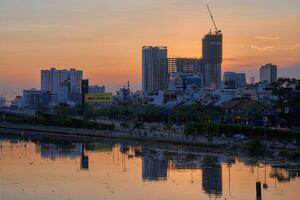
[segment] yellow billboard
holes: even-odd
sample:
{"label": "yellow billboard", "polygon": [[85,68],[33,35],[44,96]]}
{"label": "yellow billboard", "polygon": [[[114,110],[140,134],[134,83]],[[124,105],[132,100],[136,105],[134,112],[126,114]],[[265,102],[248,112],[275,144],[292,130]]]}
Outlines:
{"label": "yellow billboard", "polygon": [[113,99],[113,94],[111,93],[87,93],[89,94],[85,94],[85,102],[88,103],[111,103]]}

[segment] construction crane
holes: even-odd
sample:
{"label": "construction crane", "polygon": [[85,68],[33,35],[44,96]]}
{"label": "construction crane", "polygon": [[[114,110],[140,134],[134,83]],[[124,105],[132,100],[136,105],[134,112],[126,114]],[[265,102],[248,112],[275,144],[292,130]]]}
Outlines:
{"label": "construction crane", "polygon": [[214,26],[215,28],[215,33],[217,34],[221,33],[221,30],[218,29],[213,16],[209,6],[210,5],[206,4],[208,10],[211,18]]}

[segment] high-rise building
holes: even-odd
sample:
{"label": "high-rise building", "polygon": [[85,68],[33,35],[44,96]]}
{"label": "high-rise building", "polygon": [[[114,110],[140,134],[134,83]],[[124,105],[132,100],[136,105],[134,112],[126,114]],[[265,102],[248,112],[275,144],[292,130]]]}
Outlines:
{"label": "high-rise building", "polygon": [[211,33],[206,34],[204,38],[202,40],[202,57],[205,64],[204,71],[204,82],[206,87],[216,88],[220,88],[221,86],[221,72],[222,58],[222,54],[223,38],[222,33],[213,33],[209,32]]}
{"label": "high-rise building", "polygon": [[83,75],[83,72],[79,70],[72,69],[68,70],[58,70],[54,68],[49,69],[51,70],[41,70],[41,88],[42,92],[50,92],[52,97],[52,101],[56,103],[65,103],[70,100],[78,101],[78,98],[74,99],[72,99],[72,97],[80,95],[81,91],[81,83]]}
{"label": "high-rise building", "polygon": [[242,88],[246,86],[246,77],[245,73],[226,72],[224,72],[224,78],[223,76],[224,83],[224,87],[227,89],[233,89]]}
{"label": "high-rise building", "polygon": [[277,81],[277,66],[270,63],[270,64],[263,65],[260,69],[260,82],[263,82],[272,83]]}
{"label": "high-rise building", "polygon": [[167,47],[159,47],[145,46],[142,50],[142,88],[144,92],[152,92],[166,89],[167,87],[169,78],[168,73]]}
{"label": "high-rise building", "polygon": [[194,58],[168,58],[168,68],[169,74],[177,72],[188,73],[192,73],[203,74],[204,72],[204,66],[203,61],[202,59]]}

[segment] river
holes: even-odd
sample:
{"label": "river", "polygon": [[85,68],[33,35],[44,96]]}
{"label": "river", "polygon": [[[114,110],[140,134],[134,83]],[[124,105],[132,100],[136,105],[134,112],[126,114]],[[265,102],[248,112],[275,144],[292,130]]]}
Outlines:
{"label": "river", "polygon": [[0,133],[0,200],[101,200],[188,200],[214,199],[239,200],[253,200],[257,199],[256,183],[261,184],[261,198],[265,200],[297,200],[300,195],[300,165],[287,165],[283,163],[262,158],[258,159],[234,157],[226,152],[216,149],[199,148],[169,144],[125,141],[111,139],[79,140],[45,138],[12,136]]}

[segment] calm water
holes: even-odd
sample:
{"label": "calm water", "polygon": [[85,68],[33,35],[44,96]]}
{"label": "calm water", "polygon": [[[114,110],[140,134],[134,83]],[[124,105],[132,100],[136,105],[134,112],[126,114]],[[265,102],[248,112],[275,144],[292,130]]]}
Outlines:
{"label": "calm water", "polygon": [[202,149],[196,149],[172,145],[130,142],[123,142],[115,140],[108,140],[96,142],[67,141],[58,143],[52,140],[8,137],[0,134],[0,200],[46,200],[50,199],[59,200],[69,199],[76,200],[112,199],[119,200],[180,200],[219,199],[256,200],[256,182],[262,182],[262,199],[275,200],[289,199],[294,200],[299,199],[300,193],[300,167],[279,167],[272,162],[256,161],[248,159],[236,158]]}

